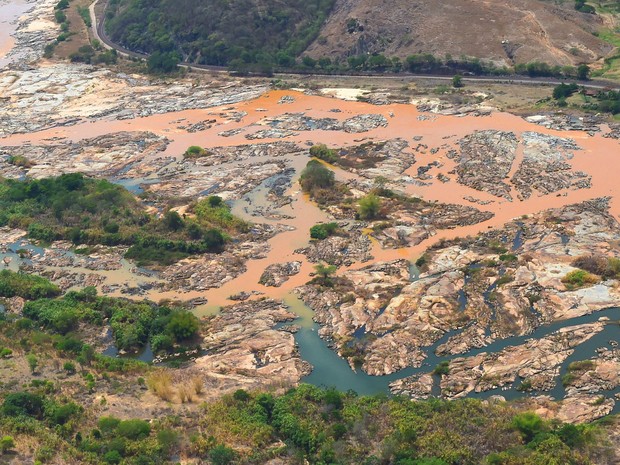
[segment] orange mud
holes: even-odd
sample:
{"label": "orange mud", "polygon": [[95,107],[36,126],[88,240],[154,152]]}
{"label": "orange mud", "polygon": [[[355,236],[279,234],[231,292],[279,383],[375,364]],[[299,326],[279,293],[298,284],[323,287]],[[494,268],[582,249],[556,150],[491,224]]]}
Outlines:
{"label": "orange mud", "polygon": [[[434,178],[428,186],[407,185],[407,193],[432,201],[468,205],[495,214],[490,220],[475,225],[442,231],[414,247],[396,250],[382,250],[374,240],[372,254],[376,262],[404,257],[415,261],[426,248],[440,240],[470,235],[501,226],[514,218],[603,196],[612,196],[611,213],[617,217],[620,213],[620,202],[615,198],[619,188],[617,174],[620,164],[619,141],[603,138],[600,133],[593,137],[584,132],[555,131],[526,121],[518,116],[497,112],[485,117],[465,116],[442,116],[425,113],[426,120],[418,120],[421,115],[413,105],[399,104],[376,106],[367,103],[345,101],[287,90],[269,92],[257,99],[219,108],[183,111],[123,121],[107,120],[80,123],[74,126],[52,129],[30,134],[11,136],[2,140],[2,144],[43,143],[51,137],[64,137],[73,141],[120,131],[149,131],[172,140],[166,151],[156,156],[180,156],[189,145],[199,145],[206,148],[293,140],[303,148],[307,142],[324,143],[332,147],[354,145],[364,141],[403,138],[414,148],[419,143],[429,146],[425,154],[415,153],[416,164],[408,171],[413,174],[418,167],[436,160],[442,163],[442,167],[433,167],[429,172]],[[523,147],[520,143],[510,175],[503,181],[511,185],[511,201],[458,184],[454,173],[449,174],[455,167],[455,162],[447,158],[445,148],[432,155],[430,150],[446,144],[453,148],[458,140],[474,131],[486,129],[512,131],[519,138],[525,130],[574,139],[583,150],[575,151],[573,160],[568,160],[574,170],[584,171],[592,176],[592,188],[564,191],[540,197],[536,192],[527,200],[519,201],[516,191],[509,181],[523,158]],[[300,193],[296,182],[292,190],[293,204],[278,210],[295,218],[277,222],[295,227],[295,231],[281,233],[268,242],[270,249],[265,259],[248,261],[246,272],[217,289],[201,292],[178,293],[174,292],[149,294],[151,299],[207,297],[209,303],[197,310],[207,314],[222,305],[230,304],[228,296],[244,291],[258,291],[268,297],[283,298],[294,288],[308,281],[313,266],[293,251],[308,244],[310,227],[318,222],[328,221],[328,217]],[[344,120],[360,114],[382,114],[387,120],[389,126],[355,134],[338,131],[296,131],[298,135],[281,139],[247,140],[244,135],[271,127],[256,124],[265,118],[297,112],[317,118],[329,117]],[[302,270],[279,288],[267,288],[257,283],[267,265],[300,259],[303,263]],[[189,133],[177,126],[192,124],[209,119],[217,119],[212,128],[196,133]],[[232,109],[249,113],[241,122],[231,121],[221,114]],[[219,136],[218,132],[245,127],[241,133],[230,137]],[[296,99],[293,103],[277,104],[281,97],[289,94]],[[494,201],[487,205],[475,204],[463,199],[468,196],[483,201]],[[356,176],[336,168],[337,178],[351,178]],[[452,179],[444,184],[435,179],[440,172]],[[413,141],[413,136],[423,136],[420,142]],[[359,268],[366,265],[357,263],[350,268]],[[247,218],[251,221],[264,221],[256,218]]]}

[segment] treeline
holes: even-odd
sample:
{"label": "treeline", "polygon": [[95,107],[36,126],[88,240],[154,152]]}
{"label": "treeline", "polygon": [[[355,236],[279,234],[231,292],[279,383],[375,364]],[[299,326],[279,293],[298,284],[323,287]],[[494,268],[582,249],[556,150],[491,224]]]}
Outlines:
{"label": "treeline", "polygon": [[295,70],[300,71],[334,73],[352,73],[361,72],[394,73],[408,72],[418,74],[454,75],[456,74],[500,76],[516,74],[532,77],[556,77],[565,78],[588,79],[590,72],[588,65],[572,66],[553,66],[540,62],[534,62],[523,64],[519,64],[513,67],[498,67],[493,62],[481,60],[477,58],[461,57],[457,59],[448,55],[442,58],[429,54],[419,54],[411,55],[402,60],[398,57],[387,57],[381,53],[372,55],[362,55],[349,57],[346,61],[337,62],[327,58],[316,60],[305,55],[296,65]]}
{"label": "treeline", "polygon": [[77,245],[81,244],[114,246],[123,245],[130,246],[126,256],[137,261],[139,265],[166,265],[191,255],[209,252],[221,252],[229,236],[248,230],[248,225],[231,214],[228,206],[218,197],[213,196],[202,200],[191,206],[193,217],[182,218],[176,211],[168,210],[160,217],[147,213],[144,207],[132,194],[122,187],[103,180],[87,178],[77,172],[39,180],[0,180],[0,225],[27,230],[29,237],[49,243],[56,240],[68,240]]}

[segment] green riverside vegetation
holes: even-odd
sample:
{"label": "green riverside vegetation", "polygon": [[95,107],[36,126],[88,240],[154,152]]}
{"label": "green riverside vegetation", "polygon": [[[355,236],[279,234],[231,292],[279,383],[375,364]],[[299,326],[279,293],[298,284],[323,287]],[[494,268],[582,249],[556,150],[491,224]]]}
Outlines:
{"label": "green riverside vegetation", "polygon": [[[572,425],[544,419],[529,410],[527,404],[473,399],[411,401],[408,397],[366,396],[303,384],[277,392],[239,390],[202,404],[193,402],[208,386],[203,375],[192,377],[191,390],[184,393],[182,414],[164,404],[153,417],[155,404],[142,404],[147,386],[162,400],[170,378],[188,376],[182,368],[163,370],[135,360],[102,356],[80,339],[86,328],[108,319],[118,344],[142,341],[162,334],[183,342],[201,331],[197,319],[187,312],[151,304],[97,296],[92,287],[54,299],[29,298],[22,315],[0,312],[0,343],[3,368],[23,366],[22,382],[0,383],[0,459],[14,459],[18,463],[74,463],[98,465],[134,465],[187,463],[226,464],[264,464],[278,458],[289,464],[344,465],[511,465],[584,464],[611,465],[616,458],[608,435],[619,423],[614,415],[592,424]],[[1,283],[12,283],[15,295],[25,295],[44,282],[10,272],[0,274]],[[593,368],[590,360],[571,363],[569,373]],[[328,279],[334,268],[325,266],[320,279]],[[435,372],[445,374],[448,365],[443,362]],[[107,409],[109,395],[115,399],[111,409]],[[126,401],[137,403],[126,411]]]}
{"label": "green riverside vegetation", "polygon": [[87,178],[78,173],[37,180],[0,180],[0,226],[9,226],[26,230],[30,238],[47,242],[58,240],[70,240],[76,245],[82,244],[93,245],[98,244],[111,246],[120,245],[130,246],[125,258],[134,259],[140,265],[166,265],[191,255],[209,252],[220,252],[229,236],[245,231],[249,228],[246,223],[232,216],[229,207],[218,197],[208,197],[191,206],[195,216],[183,219],[176,211],[168,211],[160,218],[147,213],[145,207],[129,192],[124,188],[106,181]]}
{"label": "green riverside vegetation", "polygon": [[107,321],[112,331],[116,347],[120,350],[138,350],[149,341],[154,352],[170,350],[176,345],[192,342],[197,335],[200,321],[191,313],[183,309],[157,305],[148,301],[138,302],[126,299],[98,296],[96,288],[88,287],[80,291],[71,291],[59,298],[52,298],[60,293],[59,288],[42,277],[4,270],[0,274],[0,297],[11,297],[18,296],[27,300],[21,313],[25,318],[17,324],[27,327],[34,323],[52,333],[66,336],[75,331],[83,324],[101,326]]}

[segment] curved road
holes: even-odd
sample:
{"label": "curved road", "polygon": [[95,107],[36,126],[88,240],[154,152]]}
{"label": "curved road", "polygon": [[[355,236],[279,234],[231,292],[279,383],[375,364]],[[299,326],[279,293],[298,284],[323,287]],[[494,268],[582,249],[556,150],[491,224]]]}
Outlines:
{"label": "curved road", "polygon": [[[353,79],[363,77],[367,79],[430,79],[446,81],[452,81],[452,76],[425,74],[412,74],[408,73],[392,74],[325,74],[294,72],[274,73],[274,77],[299,76],[306,76],[345,79]],[[99,40],[106,49],[116,50],[119,55],[129,58],[145,60],[149,55],[129,50],[111,41],[105,31],[105,9],[108,3],[104,4],[104,13],[100,22],[95,12],[95,7],[99,1],[108,2],[105,0],[95,0],[89,8],[92,23],[91,30],[93,37]],[[567,81],[554,78],[530,78],[525,76],[516,75],[512,76],[486,76],[462,77],[463,82],[489,82],[513,85],[539,85],[556,86]],[[620,90],[620,84],[604,81],[582,81],[578,84],[585,88],[597,90]],[[228,67],[195,64],[183,62],[178,66],[204,71],[222,73],[228,73]]]}

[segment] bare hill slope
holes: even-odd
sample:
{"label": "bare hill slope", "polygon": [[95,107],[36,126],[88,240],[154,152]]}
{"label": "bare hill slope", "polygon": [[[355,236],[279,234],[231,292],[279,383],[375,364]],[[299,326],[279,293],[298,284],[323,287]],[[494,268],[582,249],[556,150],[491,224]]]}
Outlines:
{"label": "bare hill slope", "polygon": [[311,44],[305,53],[316,58],[327,56],[337,58],[370,53],[382,53],[386,55],[403,57],[417,53],[431,53],[437,56],[451,55],[456,58],[462,55],[479,57],[507,65],[537,61],[560,65],[571,65],[582,62],[595,62],[609,53],[612,47],[592,34],[603,25],[599,16],[576,12],[571,1],[562,6],[538,0],[345,0],[337,0],[335,7],[322,29],[319,37]]}

